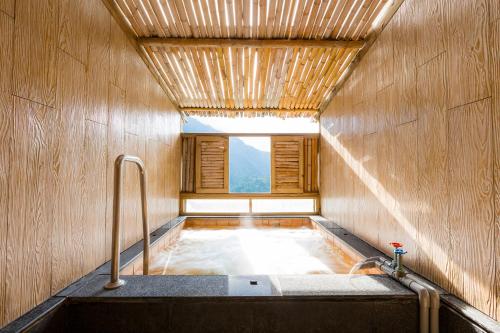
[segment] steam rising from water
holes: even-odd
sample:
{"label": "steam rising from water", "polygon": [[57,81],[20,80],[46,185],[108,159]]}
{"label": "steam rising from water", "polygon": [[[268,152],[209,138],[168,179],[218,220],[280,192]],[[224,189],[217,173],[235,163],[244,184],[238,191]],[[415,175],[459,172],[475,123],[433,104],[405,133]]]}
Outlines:
{"label": "steam rising from water", "polygon": [[241,227],[205,228],[184,228],[178,241],[173,245],[157,255],[150,269],[150,274],[181,275],[203,275],[218,274],[223,275],[294,274],[317,274],[348,273],[355,262],[339,249],[328,244],[318,231],[306,227],[296,228],[245,228]]}

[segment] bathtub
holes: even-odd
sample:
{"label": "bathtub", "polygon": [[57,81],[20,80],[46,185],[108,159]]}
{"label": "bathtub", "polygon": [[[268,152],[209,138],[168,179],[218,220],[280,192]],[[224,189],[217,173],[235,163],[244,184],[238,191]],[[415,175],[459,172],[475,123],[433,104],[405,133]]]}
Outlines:
{"label": "bathtub", "polygon": [[[279,275],[302,275],[347,274],[356,263],[363,259],[363,255],[340,239],[320,220],[308,217],[187,217],[154,242],[151,247],[149,275]],[[142,256],[138,256],[122,269],[121,275],[142,275]],[[382,274],[378,269],[368,269],[355,272],[359,274]]]}

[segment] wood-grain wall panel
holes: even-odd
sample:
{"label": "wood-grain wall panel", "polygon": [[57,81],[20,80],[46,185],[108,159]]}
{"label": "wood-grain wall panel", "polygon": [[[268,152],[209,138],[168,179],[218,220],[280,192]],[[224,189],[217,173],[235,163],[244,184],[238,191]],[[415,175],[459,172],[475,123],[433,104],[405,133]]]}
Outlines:
{"label": "wood-grain wall panel", "polygon": [[4,319],[9,320],[20,315],[49,296],[51,291],[51,263],[52,245],[50,241],[52,232],[51,210],[55,199],[53,189],[55,184],[53,171],[54,165],[53,157],[58,151],[56,134],[57,130],[57,123],[60,112],[54,109],[16,97],[14,101],[14,122],[10,161],[11,172],[9,178],[9,195],[8,218],[9,222],[7,236],[6,290],[2,308],[4,312]]}
{"label": "wood-grain wall panel", "polygon": [[387,253],[391,253],[391,246],[389,243],[395,240],[399,235],[395,233],[397,229],[396,227],[397,223],[396,217],[397,217],[395,194],[396,194],[395,169],[396,158],[395,133],[395,128],[386,128],[377,133],[378,138],[376,154],[377,158],[377,185],[375,189],[375,195],[377,199],[376,203],[379,207],[378,212],[378,228],[387,232],[379,233],[378,242],[378,248],[383,250]]}
{"label": "wood-grain wall panel", "polygon": [[[4,299],[6,288],[6,274],[7,264],[6,260],[7,242],[8,220],[8,192],[10,169],[10,146],[12,138],[13,124],[13,113],[12,109],[13,105],[13,100],[11,95],[6,93],[0,92],[0,188],[3,190],[0,190],[0,305]],[[4,311],[0,311],[0,323],[3,322]]]}
{"label": "wood-grain wall panel", "polygon": [[[439,54],[445,51],[445,31],[446,27],[445,20],[445,11],[446,5],[445,0],[424,0],[416,1],[404,1],[406,2],[411,2],[414,7],[415,13],[414,21],[415,23],[416,45],[416,62],[418,66],[422,65]],[[401,17],[404,21],[408,22],[411,18]],[[396,16],[400,16],[399,12]]]}
{"label": "wood-grain wall panel", "polygon": [[[0,12],[0,189],[0,228],[0,305],[5,296],[6,284],[6,261],[8,205],[9,159],[9,155],[10,151],[9,146],[12,133],[13,120],[11,88],[12,60],[14,24],[14,20],[4,12]],[[9,9],[7,2],[0,2],[0,9],[7,11]],[[0,311],[0,323],[3,322],[4,311]]]}
{"label": "wood-grain wall panel", "polygon": [[498,1],[494,0],[489,0],[489,14],[490,24],[495,24],[495,21],[500,19],[500,4]]}
{"label": "wood-grain wall panel", "polygon": [[488,48],[489,40],[489,27],[488,6],[486,0],[464,1],[457,6],[456,1],[446,0],[446,44],[448,84],[448,107],[452,108],[476,101],[490,96],[489,67],[489,52]]}
{"label": "wood-grain wall panel", "polygon": [[13,67],[13,94],[51,107],[55,107],[56,91],[57,68],[58,24],[58,0],[41,1],[37,0],[18,1],[16,6],[15,21],[15,31]]}
{"label": "wood-grain wall panel", "polygon": [[[500,80],[498,79],[500,76],[500,5],[497,4],[496,10],[498,10],[499,19],[493,22],[490,41],[491,40],[492,45],[490,67],[491,76],[490,76],[492,87],[492,109],[493,131],[493,147],[498,147],[500,144]],[[495,148],[494,155],[494,169],[495,191],[495,239],[500,239],[500,152]],[[497,241],[496,246],[496,280],[500,279],[500,245]],[[500,284],[497,284],[496,293],[496,318],[500,318]]]}
{"label": "wood-grain wall panel", "polygon": [[86,118],[102,124],[106,124],[108,120],[108,96],[110,65],[110,40],[111,18],[107,12],[101,0],[90,0],[92,22],[89,28],[89,32],[86,37],[88,38],[87,81],[87,109]]}
{"label": "wood-grain wall panel", "polygon": [[[137,242],[141,237],[142,231],[140,186],[137,166],[131,163],[127,163],[125,167],[124,196],[124,211],[122,233],[122,246],[125,248]],[[127,133],[125,135],[125,150],[126,154],[137,156],[144,160],[145,139],[133,134]]]}
{"label": "wood-grain wall panel", "polygon": [[395,119],[398,124],[409,122],[417,119],[416,98],[416,44],[415,3],[411,1],[403,2],[394,20],[393,36],[394,48],[394,83],[395,96],[394,104]]}
{"label": "wood-grain wall panel", "polygon": [[379,230],[378,219],[380,204],[376,196],[378,184],[375,182],[378,178],[378,172],[377,168],[378,164],[377,158],[378,140],[378,133],[372,133],[364,137],[363,144],[363,156],[361,160],[362,168],[362,178],[365,185],[365,189],[363,195],[363,218],[357,223],[356,230],[360,236],[372,245],[377,246],[379,242],[378,233],[371,232],[374,230]]}
{"label": "wood-grain wall panel", "polygon": [[495,21],[500,19],[500,4],[498,1],[494,0],[489,0],[489,14],[490,24],[495,24]]}
{"label": "wood-grain wall panel", "polygon": [[161,143],[153,139],[145,139],[147,140],[145,156],[146,170],[148,179],[156,179],[160,181],[150,183],[147,188],[148,194],[148,198],[151,198],[148,203],[148,208],[150,208],[151,212],[149,215],[149,220],[150,226],[154,229],[158,224],[159,217],[158,216],[159,211],[157,208],[162,197],[162,195],[158,193],[162,190],[160,186],[162,182],[159,173],[158,167],[158,162],[157,162],[161,155]]}
{"label": "wood-grain wall panel", "polygon": [[14,17],[15,5],[15,0],[0,0],[0,11],[2,11],[12,17]]}
{"label": "wood-grain wall panel", "polygon": [[127,39],[125,34],[121,30],[117,22],[111,19],[110,35],[110,81],[118,87],[125,90],[126,66],[126,55],[125,51],[127,46]]}
{"label": "wood-grain wall panel", "polygon": [[60,0],[59,7],[59,48],[61,49],[85,65],[87,65],[89,36],[88,34],[91,23],[94,24],[94,19],[96,18],[91,17],[92,9],[92,5],[96,6],[94,1],[87,1]]}
{"label": "wood-grain wall panel", "polygon": [[59,151],[55,158],[57,183],[53,229],[53,244],[54,248],[52,270],[52,291],[55,292],[72,282],[83,274],[83,234],[84,230],[82,223],[84,208],[81,204],[83,196],[83,173],[85,122],[85,86],[86,78],[84,65],[63,51],[58,51],[58,84],[56,106],[62,115],[58,123],[58,133]]}
{"label": "wood-grain wall panel", "polygon": [[0,92],[11,93],[12,89],[11,85],[12,83],[12,60],[14,28],[14,19],[8,16],[7,14],[0,12],[0,80]]}
{"label": "wood-grain wall panel", "polygon": [[395,206],[393,214],[395,225],[392,234],[393,239],[398,239],[404,244],[408,252],[405,256],[405,262],[412,267],[416,267],[418,258],[420,252],[417,248],[414,240],[417,239],[418,225],[418,208],[416,204],[418,201],[418,191],[419,187],[418,178],[418,159],[414,158],[418,155],[417,142],[418,138],[417,133],[418,125],[416,121],[413,121],[397,126],[395,130],[395,156],[394,179],[395,187],[394,192]]}
{"label": "wood-grain wall panel", "polygon": [[416,6],[414,1],[404,1],[398,10],[398,15],[394,16],[392,33],[394,54],[394,76],[396,77],[405,75],[407,71],[412,71],[416,66],[417,44],[417,33],[418,29],[416,27]]}
{"label": "wood-grain wall panel", "polygon": [[[157,83],[108,11],[99,0],[79,2],[54,0],[42,1],[17,1],[14,14],[14,1],[2,0],[0,6],[0,184],[5,191],[0,191],[0,328],[70,283],[110,258],[113,186],[113,164],[117,155],[130,152],[125,149],[126,112],[133,114],[132,123],[128,124],[140,149],[131,151],[145,160],[151,173],[150,213],[153,218],[152,229],[178,215],[179,177],[177,173],[179,165],[180,116]],[[129,241],[125,246],[142,237],[139,217],[126,231]],[[126,74],[132,63],[135,70]],[[136,217],[140,206],[134,206]],[[146,149],[152,157],[146,158]],[[139,177],[135,171],[134,183]]]}
{"label": "wood-grain wall panel", "polygon": [[[107,175],[106,180],[107,184],[106,207],[106,243],[105,247],[106,251],[106,259],[111,259],[111,243],[113,216],[113,195],[114,173],[114,163],[116,158],[120,155],[125,153],[124,141],[125,139],[125,92],[111,83],[109,83],[109,101],[107,141]],[[123,218],[123,212],[121,212],[122,216]]]}
{"label": "wood-grain wall panel", "polygon": [[[82,222],[85,230],[83,234],[83,248],[85,259],[83,262],[83,275],[93,270],[105,261],[106,213],[106,181],[107,145],[107,130],[106,125],[87,120],[85,124],[84,158],[83,165],[83,195],[84,209]],[[87,207],[93,207],[88,210]]]}
{"label": "wood-grain wall panel", "polygon": [[394,21],[391,21],[384,30],[379,37],[377,43],[373,46],[375,47],[374,54],[376,61],[375,74],[376,72],[376,85],[377,91],[381,90],[394,82],[394,53],[393,32]]}
{"label": "wood-grain wall panel", "polygon": [[[500,285],[497,280],[500,275],[500,148],[500,24],[497,1],[406,0],[382,34],[363,58],[350,77],[321,115],[321,209],[324,216],[352,229],[354,233],[390,255],[389,240],[401,240],[409,252],[404,260],[408,266],[448,290],[453,292],[485,313],[499,320]],[[353,120],[351,133],[345,122],[349,117]],[[344,135],[354,139],[345,140]]]}
{"label": "wood-grain wall panel", "polygon": [[448,143],[447,130],[448,126],[446,109],[446,92],[445,55],[440,55],[419,68],[417,75],[417,84],[418,98],[417,102],[419,114],[418,125],[418,150],[417,154],[419,178],[419,196],[417,204],[419,208],[419,230],[416,240],[419,246],[420,257],[417,268],[421,274],[447,288],[449,284],[448,279],[449,269],[448,254],[450,250],[449,240],[450,236],[450,227],[448,217],[448,188],[447,184],[448,152]]}
{"label": "wood-grain wall panel", "polygon": [[451,247],[450,251],[452,267],[450,276],[451,290],[461,297],[466,299],[473,305],[488,313],[495,313],[495,289],[498,282],[495,278],[495,235],[493,191],[493,160],[491,99],[489,98],[478,102],[454,109],[449,111],[449,208],[451,232]]}

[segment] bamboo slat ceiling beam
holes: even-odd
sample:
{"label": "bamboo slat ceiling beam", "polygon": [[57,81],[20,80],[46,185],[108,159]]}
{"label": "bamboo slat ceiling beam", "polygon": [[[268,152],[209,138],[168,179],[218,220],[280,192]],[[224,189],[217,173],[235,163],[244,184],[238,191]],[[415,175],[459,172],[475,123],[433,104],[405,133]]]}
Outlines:
{"label": "bamboo slat ceiling beam", "polygon": [[319,110],[315,109],[288,109],[280,108],[276,109],[262,108],[226,109],[228,108],[188,108],[179,109],[186,115],[216,116],[223,117],[247,117],[266,116],[270,115],[285,118],[304,117],[311,118],[316,116]]}
{"label": "bamboo slat ceiling beam", "polygon": [[312,111],[317,112],[346,70],[371,32],[387,0],[139,0],[105,0],[113,2],[129,30],[136,38],[156,74],[160,76],[172,101],[182,110],[189,114],[200,113],[208,115],[257,115],[262,113],[284,116],[310,116]]}
{"label": "bamboo slat ceiling beam", "polygon": [[247,47],[256,48],[347,48],[358,49],[365,45],[363,41],[326,40],[280,39],[246,39],[224,38],[172,38],[150,37],[148,38],[140,38],[139,41],[142,45],[148,46],[198,48],[225,47],[243,48]]}

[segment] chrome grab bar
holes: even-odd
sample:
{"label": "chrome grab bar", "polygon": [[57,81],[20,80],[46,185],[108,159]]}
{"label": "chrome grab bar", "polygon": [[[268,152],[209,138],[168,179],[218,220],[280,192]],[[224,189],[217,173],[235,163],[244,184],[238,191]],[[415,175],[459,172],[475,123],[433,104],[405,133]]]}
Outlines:
{"label": "chrome grab bar", "polygon": [[125,281],[120,279],[119,271],[120,267],[120,234],[122,190],[123,181],[122,177],[124,168],[124,162],[132,162],[138,167],[140,175],[141,201],[142,209],[143,235],[143,275],[148,275],[149,271],[149,245],[150,241],[149,234],[149,226],[147,218],[146,179],[146,170],[143,162],[139,157],[128,155],[119,155],[115,161],[114,168],[114,185],[113,208],[112,248],[111,275],[110,281],[105,285],[105,289],[115,289],[125,284]]}

